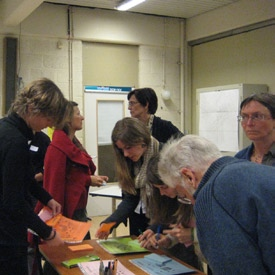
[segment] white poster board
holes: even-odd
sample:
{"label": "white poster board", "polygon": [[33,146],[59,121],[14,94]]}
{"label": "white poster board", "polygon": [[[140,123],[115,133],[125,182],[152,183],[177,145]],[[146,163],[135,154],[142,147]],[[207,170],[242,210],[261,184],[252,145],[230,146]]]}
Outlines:
{"label": "white poster board", "polygon": [[116,122],[124,117],[124,101],[102,100],[103,101],[98,101],[98,107],[97,105],[98,111],[98,145],[105,145],[112,144],[111,137],[112,131],[114,127]]}
{"label": "white poster board", "polygon": [[230,90],[208,91],[201,91],[198,93],[199,107],[199,135],[204,137],[210,140],[216,144],[221,151],[225,151],[236,152],[239,150],[238,133],[238,123],[237,119],[239,107],[239,89],[228,89]]}

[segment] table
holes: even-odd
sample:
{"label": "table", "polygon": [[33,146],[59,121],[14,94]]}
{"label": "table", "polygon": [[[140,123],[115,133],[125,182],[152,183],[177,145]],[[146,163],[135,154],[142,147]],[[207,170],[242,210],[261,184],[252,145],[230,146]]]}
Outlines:
{"label": "table", "polygon": [[[93,246],[94,250],[78,251],[73,252],[69,249],[67,244],[57,247],[51,247],[46,244],[39,245],[39,249],[41,253],[44,257],[60,275],[83,275],[83,274],[78,267],[73,268],[69,269],[65,267],[61,264],[62,261],[83,256],[89,254],[94,254],[98,256],[103,260],[112,260],[116,258],[128,269],[136,275],[144,275],[148,274],[137,267],[130,262],[129,263],[129,259],[139,258],[144,257],[145,253],[140,253],[120,255],[113,256],[115,255],[110,254],[106,251],[97,243],[96,239],[91,240],[86,240],[81,243],[84,244],[89,244]],[[164,254],[164,252],[160,250],[155,250],[151,252],[160,254]],[[189,265],[172,257],[174,259],[190,268]],[[195,274],[205,275],[206,274],[198,270]]]}
{"label": "table", "polygon": [[[98,196],[110,198],[112,199],[112,214],[116,209],[116,200],[118,199],[122,199],[122,192],[120,187],[116,184],[112,184],[104,187],[100,187],[100,189],[92,191],[89,192],[89,195],[94,196]],[[116,235],[116,231],[114,228],[112,234],[114,238]]]}
{"label": "table", "polygon": [[92,196],[96,196],[107,197],[112,198],[112,211],[113,213],[116,209],[116,199],[122,199],[122,192],[120,187],[116,184],[112,185],[111,185],[104,187],[100,187],[100,189],[99,190],[95,190],[88,193]]}

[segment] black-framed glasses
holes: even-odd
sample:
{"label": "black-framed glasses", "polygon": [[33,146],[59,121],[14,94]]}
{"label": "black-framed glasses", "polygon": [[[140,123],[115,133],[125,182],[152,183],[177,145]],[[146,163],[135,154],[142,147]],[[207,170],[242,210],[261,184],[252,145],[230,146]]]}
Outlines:
{"label": "black-framed glasses", "polygon": [[262,121],[266,120],[271,119],[271,116],[264,115],[264,114],[257,113],[252,115],[251,116],[243,114],[244,115],[241,115],[237,116],[238,121],[242,123],[247,123],[249,119],[250,119],[255,122]]}
{"label": "black-framed glasses", "polygon": [[140,102],[134,101],[129,101],[128,104],[129,107],[131,107],[139,103]]}

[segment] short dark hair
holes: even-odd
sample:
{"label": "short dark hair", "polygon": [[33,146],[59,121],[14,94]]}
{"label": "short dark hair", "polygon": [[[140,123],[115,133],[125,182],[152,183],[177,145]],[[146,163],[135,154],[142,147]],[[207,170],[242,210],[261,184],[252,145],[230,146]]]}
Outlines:
{"label": "short dark hair", "polygon": [[138,88],[140,89],[135,89],[132,91],[128,93],[127,98],[129,100],[133,94],[141,105],[145,107],[147,104],[148,102],[148,112],[151,114],[155,114],[157,110],[158,106],[158,100],[157,96],[155,92],[152,88]]}
{"label": "short dark hair", "polygon": [[265,106],[269,110],[271,115],[274,120],[275,118],[275,94],[269,93],[261,93],[259,94],[254,94],[246,98],[241,102],[240,106],[240,110],[241,112],[242,108],[252,101],[256,101]]}

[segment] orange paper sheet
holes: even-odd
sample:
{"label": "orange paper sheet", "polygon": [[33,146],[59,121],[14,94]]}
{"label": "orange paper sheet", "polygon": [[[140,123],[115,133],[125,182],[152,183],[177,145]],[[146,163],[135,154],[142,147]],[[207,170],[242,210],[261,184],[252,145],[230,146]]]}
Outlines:
{"label": "orange paper sheet", "polygon": [[88,250],[92,250],[94,249],[93,246],[92,246],[88,244],[80,244],[82,245],[68,246],[68,248],[72,251],[79,251]]}
{"label": "orange paper sheet", "polygon": [[[82,222],[73,220],[66,217],[61,214],[59,214],[49,219],[44,220],[48,225],[53,227],[60,235],[61,239],[68,243],[78,243],[82,242],[85,236],[89,230],[91,226],[91,222]],[[44,216],[45,217],[50,217],[50,214],[46,212],[52,211],[48,208],[43,208],[39,216],[40,216],[43,221]]]}
{"label": "orange paper sheet", "polygon": [[108,223],[103,223],[99,229],[98,233],[99,231],[99,233],[102,232],[106,232],[110,231],[112,227],[117,223],[115,222],[112,222]]}

